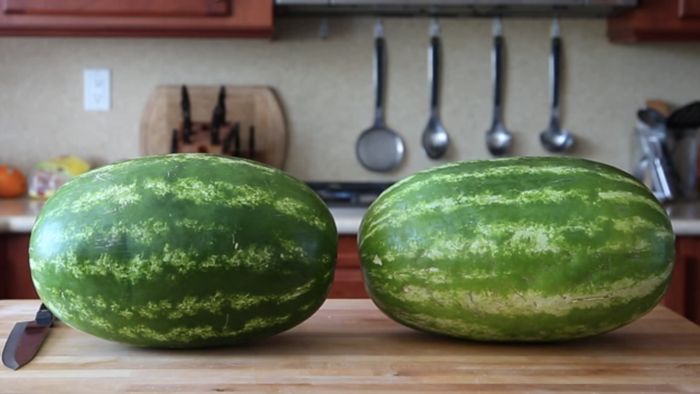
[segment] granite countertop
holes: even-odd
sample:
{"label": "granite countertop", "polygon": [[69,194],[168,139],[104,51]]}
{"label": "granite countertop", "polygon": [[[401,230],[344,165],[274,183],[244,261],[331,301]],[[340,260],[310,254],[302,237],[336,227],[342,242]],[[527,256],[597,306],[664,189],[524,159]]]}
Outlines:
{"label": "granite countertop", "polygon": [[[44,202],[25,198],[19,199],[0,199],[0,233],[4,232],[17,233],[30,232],[35,219]],[[677,235],[700,235],[700,201],[682,202],[670,204],[666,208],[671,218],[674,231]],[[366,208],[358,207],[330,207],[331,211],[334,216],[339,234],[344,235],[356,234]]]}

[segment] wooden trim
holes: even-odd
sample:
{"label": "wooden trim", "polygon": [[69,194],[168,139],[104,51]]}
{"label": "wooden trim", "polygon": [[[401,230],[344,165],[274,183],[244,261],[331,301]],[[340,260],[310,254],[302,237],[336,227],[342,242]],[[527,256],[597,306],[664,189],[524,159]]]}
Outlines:
{"label": "wooden trim", "polygon": [[[273,0],[232,0],[232,12],[229,16],[208,18],[198,17],[183,17],[135,16],[131,17],[111,16],[98,17],[82,16],[51,15],[0,14],[0,35],[31,36],[71,36],[94,37],[258,37],[270,38],[273,34],[274,12]],[[0,0],[3,5],[10,0]]]}
{"label": "wooden trim", "polygon": [[679,0],[679,7],[678,5],[679,13],[679,18],[700,18],[700,0]]}
{"label": "wooden trim", "polygon": [[109,0],[5,0],[4,13],[9,14],[42,15],[100,16],[187,16],[191,17],[226,16],[230,14],[230,0],[123,0],[117,1]]}
{"label": "wooden trim", "polygon": [[678,17],[679,10],[677,1],[667,0],[645,0],[640,6],[624,13],[608,19],[607,34],[610,41],[618,43],[626,43],[660,41],[685,41],[700,40],[700,19],[682,19]]}

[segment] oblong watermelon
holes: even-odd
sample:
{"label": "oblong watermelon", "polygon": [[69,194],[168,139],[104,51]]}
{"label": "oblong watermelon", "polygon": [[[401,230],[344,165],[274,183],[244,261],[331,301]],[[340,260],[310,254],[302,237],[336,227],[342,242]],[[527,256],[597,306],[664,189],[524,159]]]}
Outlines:
{"label": "oblong watermelon", "polygon": [[661,300],[670,279],[674,257],[674,237],[668,216],[646,187],[624,172],[606,165],[581,159],[544,157],[454,163],[415,174],[386,190],[370,207],[362,222],[358,239],[366,288],[376,305],[391,318],[413,328],[456,337],[489,341],[555,341],[591,336],[623,326],[646,313]]}
{"label": "oblong watermelon", "polygon": [[337,234],[333,218],[322,200],[307,186],[278,170],[246,160],[202,154],[176,154],[141,158],[106,166],[89,172],[65,184],[44,206],[33,228],[30,244],[30,267],[35,288],[49,309],[70,326],[105,339],[145,346],[168,347],[197,347],[233,344],[272,335],[293,327],[313,314],[325,300],[333,278],[337,243]]}

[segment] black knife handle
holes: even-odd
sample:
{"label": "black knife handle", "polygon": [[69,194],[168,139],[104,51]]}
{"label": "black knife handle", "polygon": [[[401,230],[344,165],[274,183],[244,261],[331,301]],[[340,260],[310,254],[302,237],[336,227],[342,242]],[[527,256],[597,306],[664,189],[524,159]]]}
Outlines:
{"label": "black knife handle", "polygon": [[234,156],[240,157],[241,156],[240,135],[239,131],[239,127],[235,127],[233,131],[233,138],[234,152]]}
{"label": "black knife handle", "polygon": [[172,131],[171,144],[170,152],[173,153],[177,153],[179,148],[178,137],[178,131],[177,129],[173,129]]}
{"label": "black knife handle", "polygon": [[255,126],[250,126],[249,133],[249,148],[249,158],[251,159],[255,159],[255,149],[256,145],[255,136]]}
{"label": "black knife handle", "polygon": [[217,107],[216,107],[220,112],[220,116],[219,120],[221,124],[226,122],[226,102],[225,104],[226,96],[226,91],[225,86],[221,86],[219,92],[217,103]]}
{"label": "black knife handle", "polygon": [[230,154],[229,149],[230,151],[230,136],[231,130],[228,135],[224,138],[221,151],[223,155],[224,154]]}
{"label": "black knife handle", "polygon": [[42,303],[35,317],[35,322],[36,320],[37,325],[44,327],[48,327],[52,326],[54,321],[54,317],[51,311]]}
{"label": "black knife handle", "polygon": [[224,86],[221,86],[219,92],[218,96],[217,103],[213,111],[212,117],[211,128],[211,145],[217,145],[221,144],[220,137],[220,129],[221,125],[225,123],[226,119],[226,113],[225,100],[226,94]]}
{"label": "black knife handle", "polygon": [[232,155],[233,152],[231,151],[234,135],[236,133],[237,133],[240,126],[238,122],[233,125],[233,127],[229,130],[229,134],[226,137],[223,142],[222,153],[226,154],[227,155]]}
{"label": "black knife handle", "polygon": [[212,117],[211,128],[210,143],[213,145],[218,145],[221,143],[220,140],[220,117],[217,113],[217,109],[215,109]]}
{"label": "black knife handle", "polygon": [[192,125],[191,121],[188,119],[184,121],[183,128],[183,142],[188,144],[192,142],[191,137],[193,133],[192,130]]}
{"label": "black knife handle", "polygon": [[191,143],[191,137],[193,133],[192,131],[191,110],[189,95],[187,88],[184,84],[181,89],[181,105],[183,121],[183,142],[187,143]]}

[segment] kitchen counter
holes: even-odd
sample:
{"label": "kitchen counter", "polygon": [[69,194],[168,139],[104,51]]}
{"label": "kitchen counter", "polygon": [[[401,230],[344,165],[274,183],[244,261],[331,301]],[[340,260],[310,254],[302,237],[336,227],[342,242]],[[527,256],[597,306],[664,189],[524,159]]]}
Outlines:
{"label": "kitchen counter", "polygon": [[[17,233],[30,232],[34,221],[43,204],[42,201],[31,200],[26,198],[18,199],[0,199],[0,232],[12,232]],[[674,231],[677,235],[700,235],[700,202],[681,202],[668,205],[667,210],[671,218]],[[330,209],[335,219],[339,234],[348,235],[356,234],[366,209],[361,207],[331,207]]]}
{"label": "kitchen counter", "polygon": [[[4,232],[19,233],[30,232],[37,216],[43,205],[43,201],[26,198],[21,198],[17,199],[0,199],[0,233]],[[335,219],[339,234],[355,234],[358,229],[366,208],[344,207],[331,207],[331,211]]]}
{"label": "kitchen counter", "polygon": [[692,202],[677,202],[672,204],[666,205],[666,209],[672,220],[673,229],[676,235],[700,235],[700,202],[696,201]]}
{"label": "kitchen counter", "polygon": [[43,205],[43,201],[26,198],[20,198],[16,199],[0,199],[0,233],[4,232],[19,233],[30,232],[37,215]]}
{"label": "kitchen counter", "polygon": [[[484,391],[515,392],[532,391],[641,392],[700,391],[700,328],[661,306],[629,326],[595,338],[554,344],[492,344],[463,341],[421,333],[402,326],[385,317],[369,300],[328,300],[314,316],[292,330],[252,345],[218,349],[177,351],[136,348],[105,341],[74,330],[58,322],[35,359],[17,372],[0,366],[0,391],[7,389],[13,392],[65,392],[156,391],[160,392],[225,391],[273,391],[313,393],[338,392],[465,392]],[[39,302],[23,301],[0,301],[0,341],[2,345],[15,322],[32,318]]]}

